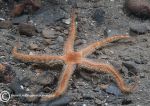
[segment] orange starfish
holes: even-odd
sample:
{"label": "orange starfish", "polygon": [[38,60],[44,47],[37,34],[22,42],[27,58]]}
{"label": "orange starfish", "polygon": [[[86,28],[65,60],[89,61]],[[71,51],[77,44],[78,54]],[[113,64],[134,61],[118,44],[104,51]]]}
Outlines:
{"label": "orange starfish", "polygon": [[104,46],[108,43],[122,39],[125,39],[130,37],[127,35],[117,35],[110,37],[107,38],[97,42],[93,43],[85,48],[82,49],[77,51],[74,51],[73,44],[74,46],[74,42],[76,35],[76,25],[75,20],[76,18],[75,11],[72,11],[71,18],[71,24],[70,29],[69,36],[66,41],[64,47],[64,54],[60,56],[56,55],[55,56],[47,55],[29,55],[17,52],[17,47],[15,47],[13,48],[12,55],[17,59],[27,62],[43,62],[47,63],[50,61],[54,60],[63,61],[65,65],[64,68],[64,70],[61,75],[59,81],[57,88],[54,93],[47,95],[41,97],[40,101],[47,101],[58,97],[62,95],[66,90],[68,86],[69,80],[71,77],[75,69],[75,66],[78,65],[78,66],[90,69],[93,71],[94,70],[98,72],[104,72],[112,74],[116,81],[118,86],[121,90],[123,92],[130,92],[134,90],[135,86],[136,85],[126,85],[123,79],[117,70],[111,65],[102,63],[98,63],[86,58],[86,56],[87,56],[93,52],[98,48]]}
{"label": "orange starfish", "polygon": [[4,71],[5,70],[5,66],[2,64],[0,64],[0,72]]}

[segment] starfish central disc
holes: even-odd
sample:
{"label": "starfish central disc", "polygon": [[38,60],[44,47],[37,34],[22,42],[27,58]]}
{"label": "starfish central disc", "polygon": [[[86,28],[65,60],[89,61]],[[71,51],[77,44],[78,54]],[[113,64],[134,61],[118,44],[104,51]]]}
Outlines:
{"label": "starfish central disc", "polygon": [[67,54],[66,54],[65,58],[66,56],[66,62],[70,62],[69,63],[71,62],[73,63],[77,63],[81,62],[81,57],[82,59],[81,53],[77,52],[71,52]]}

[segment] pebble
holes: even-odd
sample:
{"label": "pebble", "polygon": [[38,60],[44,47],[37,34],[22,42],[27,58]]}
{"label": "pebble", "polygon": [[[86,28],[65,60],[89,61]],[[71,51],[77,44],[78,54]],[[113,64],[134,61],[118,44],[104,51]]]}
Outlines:
{"label": "pebble", "polygon": [[121,34],[127,34],[117,29],[113,28],[106,28],[104,32],[104,34],[106,37],[110,37],[114,35],[121,35],[119,34],[123,35]]}
{"label": "pebble", "polygon": [[12,70],[10,66],[7,64],[2,64],[6,67],[5,68],[4,70],[0,72],[0,83],[11,83],[15,77],[16,76],[16,72],[15,74],[14,70]]}
{"label": "pebble", "polygon": [[32,43],[30,44],[29,45],[29,49],[32,50],[37,50],[39,48],[37,44]]}
{"label": "pebble", "polygon": [[36,29],[34,25],[27,23],[20,23],[18,26],[19,32],[21,35],[25,35],[30,37],[36,35],[37,33],[36,34]]}
{"label": "pebble", "polygon": [[133,62],[129,61],[124,61],[126,62],[122,62],[122,63],[128,70],[130,72],[133,74],[137,75],[138,71],[137,66],[138,65]]}
{"label": "pebble", "polygon": [[70,24],[71,19],[69,18],[67,19],[63,19],[62,22],[68,25]]}
{"label": "pebble", "polygon": [[44,39],[43,42],[44,45],[50,45],[52,43],[51,40],[52,39]]}
{"label": "pebble", "polygon": [[56,33],[54,29],[52,29],[44,28],[42,31],[42,33],[43,37],[48,39],[54,37]]}
{"label": "pebble", "polygon": [[85,89],[82,96],[83,96],[84,99],[90,99],[94,98],[94,92],[88,90],[90,89],[85,90],[87,89]]}
{"label": "pebble", "polygon": [[133,14],[138,17],[145,18],[150,17],[150,4],[149,0],[126,0],[125,3],[125,8],[128,12]]}
{"label": "pebble", "polygon": [[93,15],[92,16],[93,20],[95,20],[99,26],[100,25],[103,23],[104,23],[104,19],[105,11],[102,9],[96,9]]}
{"label": "pebble", "polygon": [[104,102],[98,99],[97,100],[96,98],[95,103],[99,105],[103,103]]}
{"label": "pebble", "polygon": [[116,85],[112,84],[110,85],[106,88],[106,92],[109,93],[116,95],[114,96],[118,96],[122,95],[121,91],[120,90]]}
{"label": "pebble", "polygon": [[64,38],[62,36],[58,36],[57,39],[57,40],[59,43],[63,43],[64,42]]}
{"label": "pebble", "polygon": [[144,34],[148,32],[149,30],[150,32],[150,25],[149,25],[146,23],[131,23],[130,26],[130,31],[135,33],[138,34]]}
{"label": "pebble", "polygon": [[8,20],[3,20],[1,21],[0,22],[0,28],[3,29],[7,29],[11,27],[12,27],[12,22]]}
{"label": "pebble", "polygon": [[39,75],[35,77],[31,78],[32,81],[41,85],[47,85],[53,83],[54,79],[54,77],[51,73],[45,72],[44,72]]}

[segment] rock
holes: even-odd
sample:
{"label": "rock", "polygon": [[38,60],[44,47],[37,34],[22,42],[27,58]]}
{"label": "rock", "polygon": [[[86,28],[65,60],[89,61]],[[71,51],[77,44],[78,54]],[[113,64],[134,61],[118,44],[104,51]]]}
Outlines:
{"label": "rock", "polygon": [[57,39],[57,40],[59,43],[63,43],[64,42],[64,38],[62,36],[58,36]]}
{"label": "rock", "polygon": [[33,43],[29,44],[29,49],[32,50],[37,50],[38,49],[38,45]]}
{"label": "rock", "polygon": [[138,17],[145,18],[150,17],[150,4],[149,0],[126,0],[125,3],[125,8],[128,12],[133,14]]}
{"label": "rock", "polygon": [[89,90],[88,88],[87,90],[85,89],[82,95],[84,99],[90,99],[94,98],[94,92]]}
{"label": "rock", "polygon": [[40,104],[40,106],[67,106],[71,100],[71,98],[67,96],[63,96],[55,100],[43,103]]}
{"label": "rock", "polygon": [[71,19],[69,18],[67,19],[63,19],[62,22],[68,25],[70,24]]}
{"label": "rock", "polygon": [[47,72],[44,72],[42,73],[36,77],[31,78],[32,81],[38,84],[43,85],[48,85],[53,83],[54,79],[54,77],[51,73]]}
{"label": "rock", "polygon": [[20,34],[23,35],[29,36],[33,36],[37,34],[36,31],[36,29],[34,25],[27,23],[20,23],[18,27],[19,31]]}
{"label": "rock", "polygon": [[10,64],[3,64],[4,68],[3,71],[0,71],[0,83],[11,83],[15,77],[16,75],[17,74],[13,71],[15,70],[12,70],[10,66],[8,65]]}
{"label": "rock", "polygon": [[48,39],[54,37],[55,37],[56,32],[54,31],[56,30],[52,29],[44,28],[42,31],[42,33],[43,37]]}
{"label": "rock", "polygon": [[18,79],[16,77],[16,79],[12,81],[13,82],[9,84],[9,88],[17,95],[18,94],[24,94],[26,92],[25,89],[21,89],[21,86],[22,82]]}
{"label": "rock", "polygon": [[128,105],[133,103],[133,101],[128,99],[123,99],[122,102],[121,106],[122,105]]}
{"label": "rock", "polygon": [[112,84],[110,85],[106,88],[106,92],[112,94],[116,95],[117,96],[123,95],[122,94],[120,90],[116,85]]}
{"label": "rock", "polygon": [[150,32],[150,25],[149,25],[146,23],[131,23],[130,26],[130,31],[135,33],[138,34],[144,34],[148,32],[149,30]]}
{"label": "rock", "polygon": [[41,6],[41,0],[25,0],[25,4],[27,5],[31,5],[33,10],[35,11],[36,10],[40,8]]}
{"label": "rock", "polygon": [[56,21],[59,21],[65,18],[66,14],[66,12],[58,6],[48,6],[50,7],[46,7],[48,8],[43,11],[37,14],[33,14],[31,18],[33,20],[37,23],[42,23],[44,25],[48,25],[55,24]]}
{"label": "rock", "polygon": [[50,45],[52,43],[51,40],[52,39],[44,39],[43,42],[44,45]]}
{"label": "rock", "polygon": [[139,70],[137,68],[137,64],[133,63],[135,62],[126,61],[122,63],[128,70],[131,75],[135,74],[136,76]]}
{"label": "rock", "polygon": [[123,32],[117,29],[113,28],[106,28],[104,32],[104,34],[106,37],[110,37],[114,35],[119,35],[126,34],[126,32]]}
{"label": "rock", "polygon": [[96,104],[100,105],[104,102],[98,99],[96,99],[95,102]]}
{"label": "rock", "polygon": [[116,61],[110,61],[110,62],[115,68],[116,69],[119,71],[122,69],[122,62]]}
{"label": "rock", "polygon": [[18,25],[20,23],[26,23],[26,22],[28,19],[29,18],[28,15],[23,15],[19,17],[17,17],[12,19],[12,23],[16,25]]}
{"label": "rock", "polygon": [[1,21],[0,22],[0,28],[3,29],[7,29],[11,27],[12,27],[12,22],[8,20],[3,20]]}
{"label": "rock", "polygon": [[93,15],[92,14],[93,21],[94,19],[97,23],[99,25],[103,23],[104,23],[104,19],[105,11],[102,9],[96,9]]}
{"label": "rock", "polygon": [[141,72],[143,73],[140,73],[140,78],[145,78],[145,73]]}

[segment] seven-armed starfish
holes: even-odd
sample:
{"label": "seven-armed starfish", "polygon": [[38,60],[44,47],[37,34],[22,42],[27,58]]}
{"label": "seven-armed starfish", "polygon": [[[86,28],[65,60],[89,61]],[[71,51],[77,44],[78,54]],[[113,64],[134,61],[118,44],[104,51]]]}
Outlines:
{"label": "seven-armed starfish", "polygon": [[27,62],[41,62],[48,63],[49,61],[56,60],[62,61],[65,63],[64,70],[61,75],[59,81],[57,88],[54,93],[50,94],[46,96],[42,96],[40,101],[47,101],[58,97],[62,95],[66,90],[68,86],[69,79],[70,79],[75,69],[75,66],[78,65],[81,67],[87,68],[92,70],[92,71],[94,70],[98,72],[104,72],[112,74],[116,81],[118,86],[121,90],[123,92],[132,92],[135,87],[135,85],[132,86],[126,85],[118,71],[111,65],[102,63],[98,63],[86,58],[84,58],[93,52],[98,48],[106,45],[107,43],[119,40],[120,39],[130,38],[129,37],[128,35],[117,35],[110,37],[107,38],[97,42],[93,43],[85,48],[82,49],[77,51],[74,51],[73,44],[74,46],[74,42],[76,35],[76,25],[75,20],[76,18],[75,11],[72,11],[71,18],[71,22],[69,36],[67,39],[67,40],[64,45],[64,54],[60,56],[56,55],[55,56],[47,55],[29,55],[17,52],[17,47],[14,47],[12,53],[13,56],[17,59]]}

